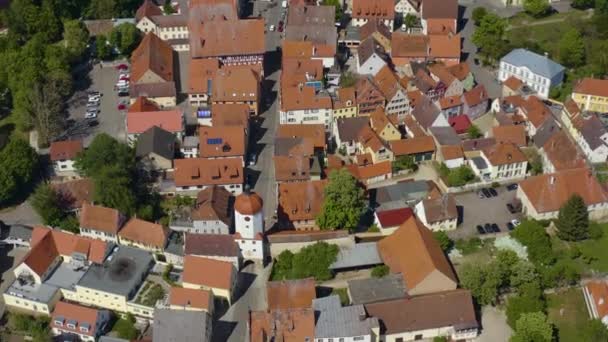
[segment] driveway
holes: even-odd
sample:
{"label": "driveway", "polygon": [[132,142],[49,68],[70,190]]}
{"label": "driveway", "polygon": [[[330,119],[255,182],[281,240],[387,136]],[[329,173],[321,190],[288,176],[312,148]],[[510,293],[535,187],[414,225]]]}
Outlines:
{"label": "driveway", "polygon": [[503,311],[491,306],[482,307],[481,320],[482,329],[481,333],[475,341],[478,342],[499,342],[508,341],[513,332],[506,322],[506,316]]}
{"label": "driveway", "polygon": [[[119,101],[127,101],[127,106],[129,98],[125,97],[119,98],[114,88],[118,78],[119,72],[114,66],[126,61],[118,61],[114,63],[94,64],[85,76],[77,80],[76,88],[78,89],[68,101],[68,109],[70,117],[73,121],[66,133],[67,137],[74,139],[83,139],[85,146],[88,146],[96,134],[105,133],[121,141],[126,141],[125,124],[126,117],[125,112],[117,109]],[[88,91],[98,91],[102,93],[100,111],[97,119],[98,125],[90,127],[87,120],[83,119],[86,111],[87,95]]]}
{"label": "driveway", "polygon": [[[501,97],[502,93],[502,87],[498,82],[495,74],[492,69],[475,64],[475,58],[479,58],[477,54],[477,47],[472,43],[471,38],[475,30],[475,26],[471,18],[474,8],[480,6],[480,4],[473,3],[463,8],[463,13],[461,19],[461,25],[463,25],[460,33],[463,40],[462,45],[462,50],[463,60],[468,63],[477,83],[483,85],[488,93],[490,98],[494,98]],[[502,13],[507,10],[503,8],[501,11],[495,13]]]}
{"label": "driveway", "polygon": [[496,197],[480,199],[476,192],[469,192],[455,195],[457,206],[462,207],[462,222],[455,231],[447,232],[452,239],[461,239],[479,235],[476,229],[477,225],[483,225],[487,223],[496,223],[503,233],[509,232],[505,224],[515,218],[520,219],[522,214],[511,214],[507,209],[506,204],[514,201],[515,197],[516,191],[509,191],[503,186],[496,188],[499,196]]}
{"label": "driveway", "polygon": [[227,341],[232,342],[248,341],[247,330],[247,326],[249,319],[249,311],[265,310],[267,305],[266,292],[266,284],[272,268],[272,264],[268,264],[265,268],[260,264],[253,263],[248,265],[239,273],[240,279],[239,283],[240,291],[243,292],[223,316],[213,324],[213,336],[212,341],[223,342]]}

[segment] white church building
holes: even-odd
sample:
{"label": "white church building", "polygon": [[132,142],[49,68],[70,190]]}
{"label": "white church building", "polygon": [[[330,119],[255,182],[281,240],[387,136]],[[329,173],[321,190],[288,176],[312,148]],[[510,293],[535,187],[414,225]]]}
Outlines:
{"label": "white church building", "polygon": [[263,201],[259,195],[250,191],[247,189],[235,198],[234,207],[235,239],[240,248],[243,258],[256,261],[263,261],[265,256],[264,233],[264,224]]}

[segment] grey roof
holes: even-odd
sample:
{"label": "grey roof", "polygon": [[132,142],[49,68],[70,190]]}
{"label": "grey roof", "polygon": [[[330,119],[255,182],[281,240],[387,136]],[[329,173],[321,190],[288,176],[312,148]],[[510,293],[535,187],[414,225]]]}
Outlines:
{"label": "grey roof", "polygon": [[59,289],[57,286],[50,285],[45,283],[39,284],[34,283],[33,280],[30,282],[22,282],[18,279],[15,279],[13,283],[5,290],[5,293],[15,296],[35,301],[41,303],[49,303],[55,295]]}
{"label": "grey roof", "polygon": [[61,263],[45,281],[46,284],[54,286],[65,289],[73,289],[74,287],[85,274],[85,269],[77,269],[73,267],[70,267],[68,263]]}
{"label": "grey roof", "polygon": [[495,138],[479,138],[477,139],[471,139],[465,140],[462,142],[462,146],[464,151],[476,151],[484,149],[484,148],[492,146],[496,144],[496,142]]}
{"label": "grey roof", "polygon": [[360,66],[364,64],[374,53],[386,62],[387,55],[383,47],[375,41],[375,39],[371,36],[363,40],[357,48],[358,62]]}
{"label": "grey roof", "polygon": [[165,253],[168,253],[180,256],[184,256],[184,237],[183,233],[179,232],[173,232],[169,237],[167,246],[165,249]]}
{"label": "grey roof", "polygon": [[183,139],[182,147],[187,148],[191,148],[198,147],[199,143],[199,137],[197,136],[185,136]]}
{"label": "grey roof", "polygon": [[377,242],[368,242],[364,243],[358,243],[351,247],[341,247],[337,256],[336,261],[331,264],[329,268],[334,270],[347,268],[369,266],[382,264],[382,260],[378,252],[377,246]]}
{"label": "grey roof", "polygon": [[337,120],[337,124],[338,134],[342,142],[356,141],[362,128],[369,125],[369,117],[353,117],[351,118],[341,118]]}
{"label": "grey roof", "polygon": [[471,159],[477,168],[477,169],[482,170],[484,170],[488,168],[488,166],[484,158],[480,157],[474,157]]}
{"label": "grey roof", "polygon": [[341,41],[347,42],[354,41],[360,41],[361,39],[360,31],[359,27],[352,26],[350,22],[344,31],[344,35],[338,40]]}
{"label": "grey roof", "polygon": [[20,239],[24,241],[30,241],[31,239],[33,228],[29,226],[17,224],[12,225],[7,227],[6,232],[4,230],[2,233],[2,238],[8,237],[15,239]]}
{"label": "grey roof", "polygon": [[400,274],[391,274],[381,278],[373,278],[353,280],[347,281],[348,289],[353,305],[358,304],[364,304],[395,299],[404,298],[407,290],[405,286],[403,276]]}
{"label": "grey roof", "polygon": [[207,312],[199,311],[176,310],[164,309],[156,309],[154,313],[154,317],[152,337],[152,342],[205,342],[209,340],[207,334],[210,330],[211,318]]}
{"label": "grey roof", "polygon": [[151,153],[154,153],[169,160],[173,160],[175,153],[174,154],[175,142],[175,135],[157,126],[153,126],[141,134],[137,139],[136,154],[137,157],[141,157],[146,156]]}
{"label": "grey roof", "polygon": [[338,295],[335,295],[318,299],[314,299],[312,304],[316,315],[318,315],[315,327],[315,338],[326,338],[349,337],[369,335],[373,328],[379,327],[378,319],[374,317],[368,319],[363,305],[357,305],[342,307]]}
{"label": "grey roof", "polygon": [[537,148],[542,148],[552,135],[560,131],[560,129],[557,122],[552,118],[548,118],[536,131],[536,133],[533,138],[534,143]]}
{"label": "grey roof", "polygon": [[188,16],[181,14],[175,14],[173,15],[162,15],[152,16],[150,19],[158,26],[165,27],[188,26]]}
{"label": "grey roof", "polygon": [[423,96],[419,102],[415,107],[412,112],[412,114],[421,127],[425,129],[429,128],[440,114],[441,110],[428,96]]}
{"label": "grey roof", "polygon": [[301,137],[275,137],[275,156],[289,156],[291,149],[299,145],[303,144],[305,138]]}
{"label": "grey roof", "polygon": [[394,209],[407,207],[418,202],[426,197],[431,188],[427,180],[418,180],[416,181],[411,181],[401,182],[387,186],[377,188],[372,190],[371,197],[372,204],[374,207],[378,207],[384,210]]}
{"label": "grey roof", "polygon": [[550,79],[565,70],[563,66],[553,61],[547,57],[540,55],[525,49],[515,49],[501,59],[502,62],[505,62],[518,67],[524,66],[526,67],[536,74],[541,75]]}
{"label": "grey roof", "polygon": [[605,143],[601,139],[602,135],[606,134],[606,130],[600,119],[596,115],[592,114],[583,117],[583,124],[581,128],[581,133],[583,137],[589,146],[591,150],[594,150]]}
{"label": "grey roof", "polygon": [[123,246],[115,247],[113,253],[107,258],[103,265],[95,264],[91,265],[77,285],[94,289],[114,294],[122,295],[128,298],[135,294],[138,286],[140,285],[147,273],[153,263],[153,259],[150,253],[140,249]]}
{"label": "grey roof", "polygon": [[430,133],[434,136],[438,144],[443,146],[450,145],[461,145],[462,141],[456,132],[453,127],[450,126],[446,127],[430,127],[429,129]]}
{"label": "grey roof", "polygon": [[296,41],[309,41],[315,44],[335,46],[337,43],[338,38],[337,29],[335,26],[329,27],[330,26],[314,25],[310,24],[304,25],[295,25],[287,24],[285,32],[285,40]]}

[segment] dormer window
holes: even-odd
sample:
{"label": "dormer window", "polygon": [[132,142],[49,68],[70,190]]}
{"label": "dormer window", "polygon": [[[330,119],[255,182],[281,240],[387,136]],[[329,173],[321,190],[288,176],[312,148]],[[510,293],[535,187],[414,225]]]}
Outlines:
{"label": "dormer window", "polygon": [[64,319],[61,317],[59,317],[54,320],[54,324],[58,326],[63,326]]}
{"label": "dormer window", "polygon": [[67,328],[71,329],[75,329],[76,327],[74,324],[70,323],[68,323],[67,326]]}

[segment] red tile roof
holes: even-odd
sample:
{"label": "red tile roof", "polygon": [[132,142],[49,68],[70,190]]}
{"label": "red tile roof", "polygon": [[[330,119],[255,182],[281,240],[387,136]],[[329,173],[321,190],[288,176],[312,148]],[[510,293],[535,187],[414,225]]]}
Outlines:
{"label": "red tile roof", "polygon": [[403,139],[399,140],[390,142],[391,149],[395,156],[409,155],[414,154],[431,152],[435,152],[435,144],[434,139],[430,136],[415,137],[417,138]]}
{"label": "red tile roof", "polygon": [[483,153],[492,165],[496,166],[509,164],[526,162],[527,158],[525,154],[520,150],[518,146],[512,143],[496,143],[498,144],[482,149]]}
{"label": "red tile roof", "polygon": [[484,101],[487,101],[489,98],[484,86],[482,85],[478,85],[471,90],[467,92],[463,93],[464,101],[469,107],[476,106],[480,104]]}
{"label": "red tile roof", "polygon": [[189,255],[184,256],[184,263],[182,276],[183,278],[183,282],[212,288],[232,290],[232,282],[235,270],[232,263],[208,258]]}
{"label": "red tile roof", "polygon": [[210,311],[210,306],[212,298],[212,294],[210,291],[202,289],[192,289],[180,287],[171,287],[169,295],[169,301],[170,305],[181,306],[179,307],[200,309]]}
{"label": "red tile roof", "polygon": [[[99,317],[99,310],[89,307],[85,307],[80,305],[59,301],[56,304],[51,317],[51,327],[71,332],[82,335],[93,336],[97,336],[97,325]],[[68,328],[67,323],[75,320],[76,324],[74,328]],[[88,328],[88,332],[84,332],[80,329],[84,327]],[[61,325],[57,324],[58,320],[63,323]]]}
{"label": "red tile roof", "polygon": [[169,230],[161,225],[135,218],[131,218],[118,233],[121,239],[123,238],[141,244],[155,247],[161,249],[165,247],[169,234]]}
{"label": "red tile roof", "polygon": [[381,211],[376,211],[376,215],[380,224],[382,228],[392,228],[398,226],[402,224],[412,216],[413,216],[413,210],[410,208],[400,208],[396,209]]}
{"label": "red tile roof", "polygon": [[148,112],[159,111],[160,109],[157,104],[143,96],[138,96],[133,104],[129,107],[128,112]]}
{"label": "red tile roof", "polygon": [[592,304],[594,305],[598,315],[597,319],[604,321],[608,314],[608,285],[606,280],[596,280],[588,282],[585,286],[589,293],[593,302]]}
{"label": "red tile roof", "polygon": [[122,217],[118,210],[101,206],[97,206],[84,203],[80,215],[80,227],[104,232],[113,234],[117,234],[121,226]]}
{"label": "red tile roof", "polygon": [[309,138],[313,142],[314,148],[325,149],[326,143],[326,138],[325,129],[323,124],[286,124],[284,125],[279,125],[276,134],[277,137],[296,137]]}
{"label": "red tile roof", "polygon": [[185,159],[178,159],[174,161],[174,178],[176,186],[200,186],[235,184],[243,184],[243,171],[242,160],[239,158],[221,158],[217,159],[195,158],[189,158]]}
{"label": "red tile roof", "polygon": [[462,114],[454,117],[450,117],[448,120],[449,124],[453,127],[457,134],[462,134],[466,133],[469,128],[472,124],[469,117],[465,114]]}
{"label": "red tile roof", "polygon": [[190,53],[193,58],[207,58],[212,57],[235,56],[261,55],[265,53],[265,34],[264,36],[265,25],[264,20],[260,18],[240,20],[215,20],[211,22],[204,23],[200,23],[191,18],[190,27]]}
{"label": "red tile roof", "polygon": [[173,50],[169,44],[161,39],[153,33],[150,32],[144,36],[138,47],[133,52],[131,58],[131,82],[138,83],[143,76],[149,71],[157,75],[164,81],[169,82],[174,80],[173,69],[174,65],[173,56]]}
{"label": "red tile roof", "polygon": [[327,183],[326,179],[325,180],[311,181],[287,183],[283,183],[279,184],[278,194],[279,200],[279,213],[285,215],[290,221],[311,220],[315,219],[321,209],[324,197],[324,189]]}
{"label": "red tile roof", "polygon": [[392,0],[353,0],[352,5],[352,18],[379,19],[388,19],[393,20],[395,17],[395,2]]}
{"label": "red tile roof", "polygon": [[175,110],[147,112],[131,112],[127,113],[127,130],[128,134],[141,134],[153,126],[157,126],[165,130],[174,133],[184,131],[183,122],[183,114],[180,110],[176,109]]}
{"label": "red tile roof", "polygon": [[527,145],[527,136],[524,125],[505,125],[503,126],[499,126],[493,127],[493,135],[497,143],[513,143],[518,146],[523,147]]}
{"label": "red tile roof", "polygon": [[297,309],[312,308],[312,301],[316,298],[315,281],[313,278],[305,278],[307,279],[278,281],[269,281],[266,286],[267,292],[267,296],[268,310],[289,309]]}
{"label": "red tile roof", "polygon": [[74,159],[83,149],[83,144],[81,140],[69,140],[65,141],[58,141],[51,143],[49,152],[51,161],[68,160]]}
{"label": "red tile roof", "polygon": [[245,127],[241,126],[212,126],[214,127],[201,126],[199,129],[199,154],[201,158],[241,157],[245,155],[246,145],[248,138]]}
{"label": "red tile roof", "polygon": [[234,210],[243,215],[253,215],[261,211],[263,207],[263,201],[261,197],[257,194],[253,192],[244,192],[235,198]]}
{"label": "red tile roof", "polygon": [[577,82],[574,88],[573,93],[603,97],[608,97],[608,80],[588,78],[584,78]]}

